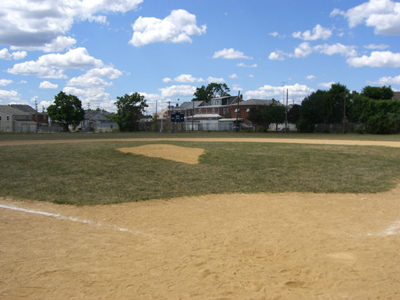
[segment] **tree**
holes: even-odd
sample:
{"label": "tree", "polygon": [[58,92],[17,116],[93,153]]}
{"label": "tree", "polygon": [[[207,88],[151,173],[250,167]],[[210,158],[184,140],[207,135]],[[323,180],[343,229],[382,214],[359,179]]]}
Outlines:
{"label": "tree", "polygon": [[324,115],[324,103],[327,92],[321,90],[317,90],[303,100],[300,109],[300,118],[297,123],[297,127],[299,131],[304,132],[314,132],[314,125],[320,123],[324,123],[325,118]]}
{"label": "tree", "polygon": [[147,106],[145,97],[136,92],[129,95],[127,93],[122,97],[117,97],[118,101],[114,103],[117,107],[117,112],[112,119],[119,125],[120,131],[124,132],[127,131],[133,131],[137,130],[137,123],[140,119],[144,115],[145,107],[149,107]]}
{"label": "tree", "polygon": [[54,104],[50,105],[47,109],[48,114],[51,119],[63,122],[64,131],[68,131],[69,125],[77,126],[84,118],[85,113],[82,107],[82,104],[78,97],[72,95],[68,95],[61,91],[56,95],[54,100]]}
{"label": "tree", "polygon": [[287,115],[289,124],[290,123],[295,124],[299,121],[300,117],[300,108],[301,106],[297,104],[295,104],[288,110]]}
{"label": "tree", "polygon": [[343,121],[344,113],[344,106],[346,102],[346,107],[349,100],[349,91],[346,86],[339,83],[334,83],[336,84],[332,84],[330,89],[326,95],[325,99],[324,108],[326,117],[324,123],[340,123]]}
{"label": "tree", "polygon": [[193,101],[204,101],[208,102],[211,97],[208,93],[206,88],[207,87],[203,85],[199,88],[196,88],[196,90],[194,94],[193,93],[194,97],[192,100]]}
{"label": "tree", "polygon": [[378,100],[390,100],[394,97],[394,93],[390,86],[388,87],[384,86],[382,87],[378,87],[366,86],[366,88],[365,86],[360,94],[371,99]]}
{"label": "tree", "polygon": [[249,111],[247,119],[251,121],[254,125],[261,125],[265,127],[268,125],[265,121],[263,117],[263,111],[261,107],[251,107]]}
{"label": "tree", "polygon": [[285,106],[277,104],[280,103],[275,101],[272,104],[264,106],[263,109],[263,117],[265,121],[269,124],[274,123],[276,124],[276,131],[278,127],[278,124],[286,122],[285,121],[285,116],[286,110]]}
{"label": "tree", "polygon": [[230,93],[230,90],[226,83],[211,83],[206,86],[202,85],[200,88],[196,88],[192,101],[200,100],[208,102],[213,98],[218,97],[230,96],[229,91]]}

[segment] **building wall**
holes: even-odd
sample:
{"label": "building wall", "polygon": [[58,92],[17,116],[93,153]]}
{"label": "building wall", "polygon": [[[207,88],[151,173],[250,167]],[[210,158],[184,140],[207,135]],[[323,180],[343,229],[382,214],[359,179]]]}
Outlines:
{"label": "building wall", "polygon": [[14,130],[13,123],[13,119],[12,115],[10,115],[0,111],[0,131],[5,132],[11,132]]}

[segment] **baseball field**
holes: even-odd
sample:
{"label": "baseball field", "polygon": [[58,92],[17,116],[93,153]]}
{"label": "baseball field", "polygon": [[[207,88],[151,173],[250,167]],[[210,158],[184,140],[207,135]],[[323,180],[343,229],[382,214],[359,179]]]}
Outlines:
{"label": "baseball field", "polygon": [[384,138],[351,136],[344,138],[335,135],[306,138],[294,135],[287,139],[284,135],[216,136],[211,135],[198,137],[191,135],[116,136],[81,138],[0,138],[0,271],[0,299],[399,299],[400,293],[400,142],[399,136]]}

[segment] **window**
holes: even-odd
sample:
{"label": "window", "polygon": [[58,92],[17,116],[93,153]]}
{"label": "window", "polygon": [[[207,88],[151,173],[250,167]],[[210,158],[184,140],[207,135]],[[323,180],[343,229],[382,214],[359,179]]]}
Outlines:
{"label": "window", "polygon": [[7,116],[7,121],[9,121],[9,116]]}
{"label": "window", "polygon": [[0,120],[1,122],[2,118],[0,115]]}

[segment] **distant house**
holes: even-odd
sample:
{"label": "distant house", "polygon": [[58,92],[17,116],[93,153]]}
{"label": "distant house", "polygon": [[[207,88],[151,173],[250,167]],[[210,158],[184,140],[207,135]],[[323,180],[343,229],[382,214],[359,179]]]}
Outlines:
{"label": "distant house", "polygon": [[29,105],[11,104],[11,107],[15,108],[19,110],[30,114],[31,116],[31,120],[38,123],[38,127],[48,126],[49,120],[48,114],[45,112],[38,112],[30,106]]}
{"label": "distant house", "polygon": [[110,121],[109,117],[110,113],[100,110],[86,110],[85,113],[84,119],[76,129],[88,132],[90,131],[95,132],[110,132],[118,129],[119,128],[117,123]]}
{"label": "distant house", "polygon": [[244,101],[241,96],[226,96],[213,98],[207,103],[204,101],[196,101],[184,102],[181,106],[170,107],[168,111],[168,117],[170,117],[172,113],[179,112],[185,114],[186,130],[214,130],[222,131],[227,130],[231,130],[235,128],[236,122],[239,123],[242,128],[252,128],[253,124],[248,119],[250,109],[254,107],[260,107],[274,103],[281,105],[277,100],[251,99]]}
{"label": "distant house", "polygon": [[0,105],[0,132],[37,132],[37,123],[31,120],[31,115],[28,113],[20,110],[9,105]]}
{"label": "distant house", "polygon": [[398,92],[394,92],[393,100],[400,100],[400,91],[396,91]]}
{"label": "distant house", "polygon": [[238,118],[241,118],[245,124],[250,125],[252,123],[248,120],[248,116],[251,108],[258,107],[260,107],[273,104],[274,103],[278,103],[276,104],[281,105],[279,102],[273,99],[272,100],[256,99],[250,99],[239,103],[239,105],[234,108],[232,114],[231,113],[231,118],[236,118],[236,114],[238,114]]}

